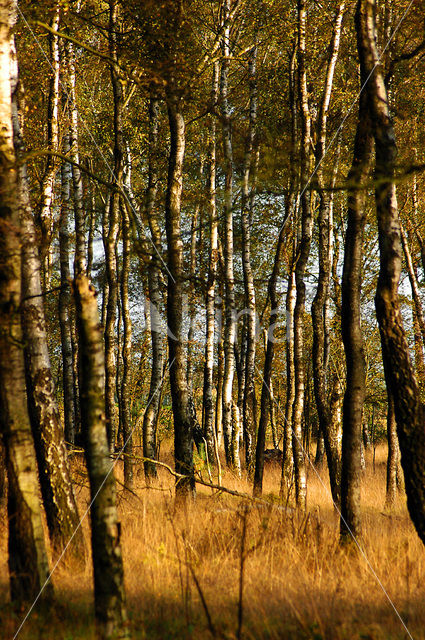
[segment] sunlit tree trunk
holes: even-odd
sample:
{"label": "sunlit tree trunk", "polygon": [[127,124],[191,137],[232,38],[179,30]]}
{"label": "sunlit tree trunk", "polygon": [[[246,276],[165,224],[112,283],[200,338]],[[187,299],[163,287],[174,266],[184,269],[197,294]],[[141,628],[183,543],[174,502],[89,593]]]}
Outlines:
{"label": "sunlit tree trunk", "polygon": [[123,369],[121,383],[122,420],[121,418],[124,450],[124,483],[127,488],[131,488],[133,484],[133,442],[130,405],[131,403],[131,374],[132,326],[132,322],[130,314],[129,297],[129,283],[131,256],[130,227],[130,222],[127,212],[123,208],[122,223],[122,264],[120,285],[121,291],[121,299],[123,326],[122,359],[123,363]]}
{"label": "sunlit tree trunk", "polygon": [[391,511],[394,505],[396,499],[398,482],[397,481],[398,466],[400,455],[397,433],[396,421],[394,407],[394,401],[390,393],[388,396],[387,423],[388,455],[387,460],[386,492],[385,509]]}
{"label": "sunlit tree trunk", "polygon": [[248,74],[250,95],[248,132],[246,137],[242,181],[242,214],[241,218],[242,234],[242,261],[244,280],[246,315],[246,349],[245,382],[243,405],[243,422],[244,428],[246,465],[248,473],[252,475],[255,464],[255,447],[257,418],[255,388],[256,317],[256,302],[254,281],[251,263],[251,224],[253,196],[252,174],[254,167],[254,146],[256,133],[257,111],[257,96],[256,73],[257,47],[255,44],[249,55]]}
{"label": "sunlit tree trunk", "polygon": [[[196,286],[195,282],[197,262],[197,247],[198,227],[202,224],[200,218],[201,205],[198,199],[195,205],[192,216],[191,224],[190,237],[189,268],[189,279],[187,292],[189,324],[187,340],[187,381],[189,393],[194,406],[193,390],[194,362],[195,349],[194,351],[196,307],[195,299]],[[201,182],[204,168],[204,156],[202,155],[200,159],[199,168],[199,177]]]}
{"label": "sunlit tree trunk", "polygon": [[[143,421],[143,455],[151,460],[156,458],[156,433],[160,402],[164,355],[163,339],[159,319],[159,315],[162,303],[161,288],[160,256],[162,251],[161,242],[161,232],[156,207],[156,197],[158,185],[158,138],[159,116],[159,102],[155,97],[151,97],[149,105],[149,134],[148,185],[146,197],[146,212],[154,246],[148,268],[148,283],[151,308],[153,315],[151,323],[152,365],[149,394]],[[145,460],[144,465],[145,476],[147,480],[157,476],[156,464]]]}
{"label": "sunlit tree trunk", "polygon": [[412,296],[416,318],[421,333],[423,346],[425,346],[425,320],[422,307],[422,303],[420,298],[419,287],[411,254],[406,234],[403,227],[400,222],[400,236],[408,273],[412,294]]}
{"label": "sunlit tree trunk", "polygon": [[[216,201],[216,122],[215,117],[211,114],[209,124],[209,137],[207,163],[207,192],[209,216],[210,245],[209,254],[209,263],[206,302],[206,336],[203,394],[203,429],[207,444],[209,458],[212,462],[215,457],[214,437],[219,437],[214,432],[215,428],[214,421],[213,390],[215,311],[215,299],[218,253],[218,225]],[[213,73],[211,95],[211,102],[215,105],[218,99],[218,84],[219,64],[215,62],[213,68]]]}
{"label": "sunlit tree trunk", "polygon": [[87,252],[87,276],[91,279],[92,275],[92,271],[94,255],[93,248],[94,237],[96,229],[96,200],[95,196],[94,187],[92,184],[88,183],[88,197],[90,205],[88,227]]}
{"label": "sunlit tree trunk", "polygon": [[86,273],[86,252],[85,229],[85,220],[83,198],[83,188],[82,177],[79,165],[80,156],[79,151],[79,142],[78,113],[76,101],[75,53],[73,44],[69,41],[65,41],[64,46],[64,79],[63,83],[66,94],[69,120],[70,146],[70,157],[72,161],[72,173],[75,231],[74,274]]}
{"label": "sunlit tree trunk", "polygon": [[[50,253],[50,247],[53,229],[52,208],[55,175],[57,170],[57,159],[48,155],[41,185],[41,203],[39,216],[41,232],[41,244],[40,251],[42,263],[42,271],[44,288],[48,289],[51,274]],[[57,152],[59,140],[58,133],[59,89],[60,66],[59,41],[58,36],[49,32],[49,83],[47,113],[47,135],[46,146],[50,151]],[[51,31],[58,31],[60,16],[58,5],[50,22]]]}
{"label": "sunlit tree trunk", "polygon": [[230,107],[228,100],[228,79],[230,60],[230,26],[228,22],[230,7],[230,0],[224,0],[223,7],[223,19],[226,25],[224,31],[222,43],[222,51],[223,59],[221,64],[220,85],[220,103],[222,123],[224,170],[225,179],[224,196],[224,214],[225,220],[224,243],[225,312],[224,345],[223,407],[222,420],[226,460],[227,464],[231,465],[232,415],[232,402],[233,382],[235,366],[234,357],[234,346],[236,334],[233,254],[233,156]]}
{"label": "sunlit tree trunk", "polygon": [[295,268],[296,300],[294,312],[294,361],[295,395],[293,409],[293,450],[295,481],[295,493],[297,506],[302,509],[306,509],[306,473],[304,455],[302,444],[302,420],[305,397],[304,344],[303,332],[304,328],[305,298],[305,272],[310,252],[313,222],[309,192],[306,188],[309,177],[310,163],[310,137],[311,125],[308,98],[305,64],[306,40],[306,5],[305,0],[298,0],[298,89],[301,117],[301,148],[300,189],[301,227],[299,243],[297,249],[297,259]]}
{"label": "sunlit tree trunk", "polygon": [[289,270],[286,300],[286,338],[285,342],[286,360],[286,377],[287,383],[284,422],[283,453],[282,462],[282,470],[280,491],[280,495],[283,499],[289,495],[293,479],[294,468],[292,443],[293,439],[292,426],[293,406],[295,395],[294,349],[294,313],[296,297],[295,274],[292,263]]}
{"label": "sunlit tree trunk", "polygon": [[239,342],[240,348],[237,347],[238,340],[236,339],[234,348],[235,366],[235,370],[237,381],[237,400],[232,402],[237,408],[237,413],[232,407],[232,425],[231,448],[231,464],[239,475],[241,469],[240,450],[240,441],[241,437],[245,446],[249,436],[245,431],[243,421],[243,411],[245,394],[246,378],[247,352],[247,328],[246,315],[244,315],[241,330],[241,336]]}
{"label": "sunlit tree trunk", "polygon": [[[36,231],[30,201],[29,188],[26,165],[23,161],[25,149],[21,131],[21,109],[22,95],[18,82],[12,96],[12,116],[15,151],[20,164],[18,172],[18,193],[20,208],[21,240],[22,248],[22,303],[21,307],[23,334],[25,345],[25,354],[28,406],[37,459],[42,497],[50,536],[54,552],[58,555],[66,549],[75,557],[84,558],[84,542],[82,532],[79,526],[79,517],[69,474],[64,438],[55,393],[55,388],[48,349],[41,280],[41,270]],[[17,64],[15,64],[15,77],[18,78]]]}
{"label": "sunlit tree trunk", "polygon": [[220,285],[219,308],[219,322],[218,331],[217,354],[217,365],[216,388],[216,401],[215,428],[218,446],[222,445],[223,435],[223,424],[222,420],[223,402],[224,357],[224,341],[223,337],[224,329],[222,320],[223,312],[222,314],[223,306],[222,285]]}
{"label": "sunlit tree trunk", "polygon": [[[6,464],[8,479],[8,518],[9,536],[8,540],[10,585],[12,602],[33,601],[47,581],[49,573],[40,508],[35,454],[27,405],[23,342],[20,313],[21,293],[21,251],[18,180],[13,142],[10,71],[11,67],[12,36],[11,31],[16,18],[16,2],[1,0],[0,7],[0,235],[0,427],[6,454]],[[47,583],[41,594],[42,599],[50,599],[53,593],[51,583]],[[17,78],[11,78],[16,85]]]}
{"label": "sunlit tree trunk", "polygon": [[110,458],[105,415],[105,391],[104,380],[105,376],[103,343],[100,329],[97,303],[94,288],[90,285],[86,277],[79,275],[74,281],[74,293],[77,312],[77,321],[80,344],[80,360],[82,385],[81,394],[81,412],[82,428],[85,445],[85,453],[90,485],[91,538],[94,576],[95,616],[100,638],[129,638],[125,601],[123,568],[120,539],[120,527],[116,506],[116,484]]}
{"label": "sunlit tree trunk", "polygon": [[186,355],[183,342],[183,248],[180,225],[183,166],[185,147],[185,125],[180,102],[171,86],[167,99],[170,131],[170,150],[165,210],[168,253],[168,281],[167,310],[170,382],[174,421],[174,450],[176,471],[187,476],[176,484],[176,498],[184,500],[196,492],[193,474],[193,432],[189,409],[189,401],[186,376]]}
{"label": "sunlit tree trunk", "polygon": [[[115,190],[110,196],[108,226],[104,245],[106,274],[108,285],[108,296],[104,334],[105,338],[105,381],[106,415],[109,445],[111,450],[115,448],[118,426],[118,418],[116,400],[117,352],[116,328],[118,297],[118,282],[116,252],[116,247],[118,239],[120,211],[120,194]],[[109,28],[108,32],[110,55],[113,61],[110,66],[114,103],[114,167],[113,178],[118,187],[122,187],[124,162],[123,113],[123,90],[122,83],[119,77],[117,52],[118,24],[118,5],[112,0],[110,4]]]}

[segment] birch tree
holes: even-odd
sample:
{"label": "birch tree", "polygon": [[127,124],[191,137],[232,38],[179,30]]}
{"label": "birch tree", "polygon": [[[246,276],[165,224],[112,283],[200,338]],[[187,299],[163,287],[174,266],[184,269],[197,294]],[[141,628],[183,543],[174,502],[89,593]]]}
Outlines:
{"label": "birch tree", "polygon": [[52,599],[53,591],[50,581],[38,493],[38,485],[35,454],[27,405],[22,327],[19,310],[21,301],[21,249],[18,181],[13,137],[11,95],[12,43],[12,30],[16,17],[16,1],[2,0],[0,4],[0,229],[0,347],[0,426],[5,449],[8,480],[8,517],[9,537],[8,542],[11,601],[33,601],[41,593],[42,600]]}

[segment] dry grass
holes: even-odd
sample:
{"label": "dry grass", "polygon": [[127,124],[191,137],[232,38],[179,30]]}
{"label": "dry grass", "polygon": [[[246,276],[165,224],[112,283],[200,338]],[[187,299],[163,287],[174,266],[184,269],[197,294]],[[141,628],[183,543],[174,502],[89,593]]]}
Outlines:
{"label": "dry grass", "polygon": [[[400,497],[391,516],[382,513],[385,496],[385,451],[382,446],[377,452],[375,473],[369,460],[363,483],[363,538],[361,542],[366,558],[356,549],[340,548],[338,544],[338,520],[328,493],[311,470],[309,476],[309,517],[303,517],[275,506],[244,505],[240,499],[224,495],[213,495],[210,489],[199,488],[196,504],[183,513],[174,511],[171,478],[161,469],[157,488],[147,490],[140,475],[136,482],[136,496],[119,495],[127,594],[133,638],[210,638],[236,638],[238,626],[238,596],[240,579],[241,533],[245,517],[246,527],[242,638],[339,640],[346,639],[399,639],[409,637],[388,599],[392,600],[414,640],[425,639],[424,581],[423,576],[425,550],[417,537],[406,511],[404,495]],[[93,638],[91,569],[60,568],[55,572],[54,580],[59,606],[47,617],[34,611],[20,632],[19,638]],[[1,637],[12,637],[24,613],[12,611],[7,602],[7,571],[5,514],[2,519],[0,559]],[[267,468],[265,482],[265,495],[277,496],[279,483],[279,469]],[[223,480],[226,486],[250,492],[249,484],[226,473]],[[79,496],[81,513],[87,503],[87,491],[82,489]],[[372,566],[389,597],[371,571]]]}

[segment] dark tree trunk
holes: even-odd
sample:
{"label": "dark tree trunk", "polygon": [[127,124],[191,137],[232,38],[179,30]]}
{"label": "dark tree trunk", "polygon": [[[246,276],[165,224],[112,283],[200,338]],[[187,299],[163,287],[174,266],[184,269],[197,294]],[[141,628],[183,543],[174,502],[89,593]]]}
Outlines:
{"label": "dark tree trunk", "polygon": [[[64,429],[65,441],[70,444],[74,444],[76,432],[75,397],[77,394],[74,387],[73,354],[72,343],[72,320],[71,305],[69,255],[69,217],[71,204],[70,199],[71,195],[70,191],[72,174],[70,164],[64,161],[61,168],[61,202],[59,232],[59,244],[60,278],[61,286],[59,294],[59,320],[61,337],[63,394],[64,410]],[[69,133],[64,133],[63,150],[65,156],[69,153]]]}
{"label": "dark tree trunk", "polygon": [[125,487],[130,488],[133,486],[133,441],[131,419],[131,370],[132,324],[130,313],[129,298],[129,282],[131,255],[130,230],[130,221],[127,213],[123,209],[122,222],[122,260],[121,281],[120,285],[121,291],[121,299],[123,326],[123,334],[122,353],[123,369],[121,383],[121,400],[122,420],[121,418],[123,440],[124,456],[124,481]]}
{"label": "dark tree trunk", "polygon": [[[341,325],[346,360],[347,374],[343,408],[342,462],[341,481],[341,515],[340,530],[342,539],[349,540],[351,534],[357,537],[361,534],[360,503],[362,425],[363,406],[365,393],[365,360],[360,308],[361,277],[363,250],[363,234],[366,217],[364,183],[369,173],[372,149],[371,125],[366,102],[366,96],[364,91],[360,96],[358,120],[354,146],[352,166],[348,175],[349,187],[347,205],[347,215],[348,219],[345,244],[342,290]],[[360,81],[362,87],[366,76],[361,72]]]}
{"label": "dark tree trunk", "polygon": [[261,496],[262,492],[263,475],[264,467],[264,453],[266,441],[266,434],[270,405],[273,401],[271,394],[272,367],[274,354],[274,347],[275,341],[274,330],[278,319],[277,314],[278,308],[276,292],[277,281],[280,270],[282,252],[287,231],[285,223],[289,217],[289,215],[282,225],[277,244],[273,268],[268,285],[268,290],[270,301],[270,313],[267,338],[261,397],[259,426],[258,429],[256,449],[256,457],[253,492],[254,496]]}
{"label": "dark tree trunk", "polygon": [[320,430],[323,435],[327,458],[332,497],[335,504],[340,505],[340,458],[337,445],[337,439],[333,428],[333,423],[328,391],[327,376],[327,344],[329,332],[327,310],[330,291],[331,268],[332,206],[332,194],[324,189],[322,162],[325,154],[327,134],[327,119],[332,89],[335,66],[338,55],[342,21],[345,3],[341,2],[337,11],[334,26],[334,32],[331,40],[324,88],[320,108],[315,159],[317,168],[316,175],[319,197],[318,229],[319,233],[319,273],[317,290],[312,306],[313,346],[313,370],[314,390]]}
{"label": "dark tree trunk", "polygon": [[375,299],[376,310],[380,331],[383,360],[387,384],[393,397],[409,513],[421,540],[425,543],[425,492],[424,471],[425,467],[424,412],[404,330],[398,297],[398,287],[401,270],[401,246],[396,194],[394,179],[397,150],[394,131],[388,108],[388,98],[376,45],[375,0],[359,0],[357,14],[360,62],[364,75],[371,75],[366,88],[375,141],[376,161],[376,185],[375,194],[377,213],[380,256],[380,269]]}

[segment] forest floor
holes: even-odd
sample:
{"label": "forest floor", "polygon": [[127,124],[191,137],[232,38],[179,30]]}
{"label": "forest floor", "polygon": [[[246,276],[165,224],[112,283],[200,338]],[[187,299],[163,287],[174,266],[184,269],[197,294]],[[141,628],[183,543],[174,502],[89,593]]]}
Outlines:
{"label": "forest floor", "polygon": [[[425,550],[418,538],[408,516],[404,495],[400,495],[391,514],[384,513],[386,448],[382,446],[376,450],[375,469],[369,453],[362,485],[362,511],[363,533],[360,550],[353,544],[341,549],[338,538],[338,516],[332,505],[325,470],[322,483],[310,468],[308,480],[308,515],[303,517],[278,504],[280,470],[272,464],[266,468],[264,498],[271,503],[257,504],[199,486],[196,502],[185,512],[175,512],[171,478],[165,469],[160,469],[158,482],[153,489],[145,487],[142,472],[135,475],[135,496],[119,491],[119,506],[131,637],[152,639],[221,638],[314,640],[389,639],[425,639]],[[21,640],[80,639],[94,638],[91,566],[89,561],[85,567],[59,565],[52,576],[58,605],[46,616],[35,606],[18,635]],[[0,638],[13,638],[28,610],[15,611],[8,602],[6,509],[2,507],[0,526]],[[73,465],[81,515],[88,506],[87,480],[80,461]],[[251,486],[227,472],[223,476],[223,486],[250,494]],[[161,459],[171,463],[171,452],[166,450]],[[88,543],[88,523],[86,517],[83,526]],[[241,573],[242,548],[245,567]],[[241,575],[243,596],[240,604]]]}

